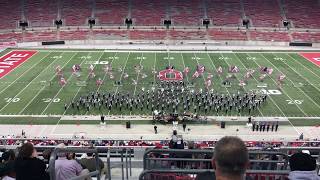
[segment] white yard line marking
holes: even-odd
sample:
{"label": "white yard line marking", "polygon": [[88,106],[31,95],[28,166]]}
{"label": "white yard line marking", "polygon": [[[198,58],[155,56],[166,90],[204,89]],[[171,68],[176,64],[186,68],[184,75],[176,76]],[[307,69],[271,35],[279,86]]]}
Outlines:
{"label": "white yard line marking", "polygon": [[[134,87],[134,91],[133,96],[135,96],[138,84],[139,77],[141,70],[137,73],[135,88]],[[141,57],[139,64],[141,66],[142,59]],[[142,52],[142,56],[143,58],[143,54]]]}
{"label": "white yard line marking", "polygon": [[[31,85],[31,82],[32,82],[37,79],[41,74],[42,76],[43,71],[44,73],[46,69],[47,70],[52,64],[58,60],[59,59],[56,59],[54,60],[45,68],[31,81],[21,90],[19,90],[21,91],[12,98],[14,98],[18,97],[23,91]],[[5,106],[0,109],[0,112],[8,106],[12,101],[11,101],[9,102],[5,105]]]}
{"label": "white yard line marking", "polygon": [[[275,101],[273,99],[270,94],[269,98],[270,96],[270,99],[273,103],[280,111],[285,118],[287,116],[285,114]],[[255,61],[254,59],[255,65],[256,63],[259,67],[260,65]],[[271,76],[268,75],[269,78],[273,80]],[[251,57],[248,53],[247,55],[250,57]],[[258,82],[257,79],[256,81]]]}
{"label": "white yard line marking", "polygon": [[[296,87],[309,99],[319,108],[320,108],[319,104],[317,103],[308,95],[299,87]],[[281,61],[284,63],[297,74],[301,77],[306,81],[310,83],[311,82],[307,80],[309,79],[304,78],[301,74],[296,71],[288,64],[284,61]],[[293,84],[295,83],[288,77],[287,79]],[[320,90],[316,87],[312,85],[314,87],[320,92]],[[279,56],[272,54],[277,57]]]}
{"label": "white yard line marking", "polygon": [[313,71],[303,64],[298,60],[294,58],[289,54],[285,54],[292,59],[296,62],[297,62],[301,65],[306,69],[316,76],[320,79],[320,76],[314,73]]}
{"label": "white yard line marking", "polygon": [[[276,69],[279,71],[277,72],[281,72],[273,63],[270,62],[272,61],[270,61],[261,53],[260,52],[260,56],[262,56],[267,62],[271,63],[272,66]],[[291,100],[293,100],[283,88],[282,90],[287,97]],[[302,113],[306,116],[309,116],[296,104],[295,104]],[[268,75],[272,81],[276,84],[275,80],[271,77]],[[260,66],[256,61],[254,62]]]}
{"label": "white yard line marking", "polygon": [[[125,74],[126,67],[129,57],[131,53],[129,52],[127,56],[126,60],[122,73],[121,73],[119,81],[121,82],[124,72]],[[115,94],[117,94],[119,87],[118,85],[116,88]],[[109,116],[111,111],[108,111],[108,116]]]}
{"label": "white yard line marking", "polygon": [[[263,114],[260,109],[261,108],[257,108],[261,116],[263,116]],[[228,65],[230,68],[230,65],[227,61],[227,59],[223,59],[223,61],[225,61]],[[239,59],[237,60],[240,61],[240,62],[245,69],[248,70]],[[238,81],[240,82],[240,81],[237,75],[235,76]],[[233,53],[232,55],[236,57],[237,59],[237,56]],[[224,57],[222,53],[219,54],[223,57]],[[247,92],[248,90],[247,91],[244,85],[243,87]]]}
{"label": "white yard line marking", "polygon": [[[55,99],[64,88],[63,85],[52,99]],[[42,112],[41,114],[42,114],[46,111],[53,101],[50,101],[46,107]],[[76,97],[82,87],[79,87],[79,88],[75,96],[73,97]],[[81,65],[88,59],[84,58],[84,61],[83,59],[80,65]],[[72,73],[67,80],[68,82],[72,77]],[[101,58],[101,57],[104,53],[103,52],[99,59]],[[87,55],[89,56],[92,54],[90,53]],[[89,74],[86,79],[87,80],[89,76]],[[95,63],[94,68],[96,65]],[[89,58],[90,59],[93,57]]]}
{"label": "white yard line marking", "polygon": [[[208,53],[206,53],[209,58],[210,61],[212,66],[214,67],[215,71],[216,73],[217,71],[217,69],[215,65],[212,60],[212,59]],[[220,75],[217,75],[219,78],[221,82],[220,81],[220,86],[223,81]],[[226,90],[229,96],[231,95],[229,91],[226,87],[224,87]]]}
{"label": "white yard line marking", "polygon": [[[116,57],[118,52],[116,52],[113,56],[113,58],[110,64],[111,64],[111,67],[113,63],[115,58]],[[107,75],[107,73],[106,71],[102,80],[102,82],[104,82]],[[100,85],[97,90],[96,92],[100,92],[99,91],[101,87],[101,85]]]}
{"label": "white yard line marking", "polygon": [[29,68],[29,69],[25,71],[18,77],[12,82],[11,83],[11,84],[7,86],[2,90],[1,89],[0,94],[10,87],[12,85],[15,83],[16,83],[16,81],[22,77],[32,69],[40,63],[41,63],[43,59],[49,56],[52,52],[51,50],[51,53],[49,53],[42,58],[40,59],[38,63],[36,63]]}
{"label": "white yard line marking", "polygon": [[[182,64],[183,62],[184,69],[186,68],[183,55],[181,54],[183,53],[180,53],[182,60]],[[188,74],[187,76],[186,74],[186,78],[189,85],[189,83]],[[184,72],[183,75],[185,75]],[[183,70],[183,71],[184,71],[185,70]]]}
{"label": "white yard line marking", "polygon": [[[18,114],[20,115],[37,97],[45,88],[47,86],[43,86],[38,92],[32,99],[32,100],[29,101],[27,105],[25,105],[25,106]],[[73,59],[74,56],[78,54],[79,53],[74,53],[74,55],[70,56],[72,57],[67,61],[68,62],[64,64],[62,68],[64,68],[71,60],[72,59]],[[52,81],[54,79],[55,75],[55,73],[52,78],[49,80]],[[64,52],[61,54],[62,55]]]}

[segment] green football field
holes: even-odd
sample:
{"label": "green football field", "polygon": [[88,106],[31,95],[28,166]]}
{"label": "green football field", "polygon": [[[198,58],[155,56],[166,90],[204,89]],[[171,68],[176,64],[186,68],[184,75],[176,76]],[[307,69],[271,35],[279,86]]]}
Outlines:
{"label": "green football field", "polygon": [[[204,84],[209,72],[213,75],[211,88],[222,94],[229,95],[239,92],[244,93],[252,90],[259,93],[265,93],[269,95],[267,102],[251,115],[257,116],[290,117],[320,117],[320,67],[316,65],[294,52],[166,52],[141,52],[137,51],[131,52],[86,51],[56,50],[39,50],[32,57],[8,74],[0,79],[0,115],[98,115],[102,114],[115,115],[134,115],[151,114],[152,111],[136,109],[130,112],[127,108],[121,111],[114,109],[110,111],[106,108],[93,108],[89,111],[83,109],[79,111],[70,107],[70,102],[91,92],[130,93],[135,95],[152,88],[159,80],[154,71],[158,72],[171,65],[183,73],[184,67],[189,67],[190,71],[183,81],[188,84],[194,84],[190,87],[196,91],[207,89]],[[231,86],[223,86],[222,82],[228,74],[228,66],[237,66],[240,70],[231,81]],[[263,82],[259,81],[259,67],[266,67],[273,68],[273,73],[265,78]],[[243,88],[238,85],[249,68],[256,70],[253,76]],[[57,66],[61,66],[67,84],[63,87],[59,85],[55,70]],[[203,76],[195,79],[192,77],[197,65],[204,65],[206,69]],[[72,74],[71,67],[77,63],[83,68],[79,80]],[[114,80],[102,69],[107,62],[112,65]],[[286,75],[282,88],[278,89],[276,82],[279,74]],[[94,65],[96,78],[89,78],[88,68],[90,64]],[[239,114],[235,111],[227,114],[220,112],[218,116],[235,116]],[[143,65],[143,71],[135,72],[135,65]],[[218,76],[216,72],[220,65],[223,69],[223,74]],[[100,77],[103,81],[102,86],[97,86],[96,81]],[[116,86],[114,81],[121,81],[122,85]],[[242,112],[240,116],[248,116],[247,112]],[[68,104],[68,110],[64,109],[64,104]],[[128,74],[129,78],[124,78],[124,74]],[[207,115],[217,115],[213,112]],[[2,51],[1,55],[7,53]],[[137,84],[132,83],[137,80]]]}

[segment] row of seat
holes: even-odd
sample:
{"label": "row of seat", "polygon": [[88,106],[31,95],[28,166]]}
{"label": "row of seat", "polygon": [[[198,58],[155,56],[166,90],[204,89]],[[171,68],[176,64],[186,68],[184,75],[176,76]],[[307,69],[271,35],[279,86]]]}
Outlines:
{"label": "row of seat", "polygon": [[[286,18],[292,21],[294,26],[298,28],[320,28],[320,11],[318,11],[320,4],[317,0],[307,0],[303,1],[293,0],[243,0],[243,8],[240,0],[191,0],[187,1],[173,0],[156,0],[152,1],[134,0],[130,4],[128,0],[96,0],[94,5],[91,0],[27,0],[23,1],[17,0],[1,0],[0,5],[0,15],[3,21],[0,25],[0,29],[13,29],[17,27],[18,21],[26,19],[32,27],[40,27],[53,26],[56,19],[59,18],[63,19],[64,25],[71,26],[76,26],[87,25],[88,18],[93,17],[97,19],[97,24],[104,25],[123,25],[125,18],[129,17],[133,18],[134,25],[143,26],[145,25],[150,26],[161,25],[164,19],[171,18],[174,25],[195,26],[202,25],[201,19],[206,18],[212,19],[213,25],[222,26],[242,26],[242,17],[246,16],[250,18],[253,26],[258,27],[274,27],[281,26],[281,21]],[[284,15],[281,14],[283,8]]]}
{"label": "row of seat", "polygon": [[243,41],[247,40],[262,41],[272,41],[287,42],[291,41],[298,42],[320,42],[320,32],[295,32],[291,34],[292,41],[288,32],[252,31],[248,31],[220,30],[210,30],[206,31],[200,30],[199,31],[193,30],[135,30],[128,31],[124,30],[93,30],[91,35],[89,30],[70,30],[66,31],[47,31],[35,32],[29,31],[24,33],[18,32],[0,33],[0,41],[6,42],[9,41],[26,42],[37,41],[60,40],[74,40],[97,39],[95,40],[104,39],[121,39],[144,40],[162,40],[166,39],[177,40],[238,40]]}

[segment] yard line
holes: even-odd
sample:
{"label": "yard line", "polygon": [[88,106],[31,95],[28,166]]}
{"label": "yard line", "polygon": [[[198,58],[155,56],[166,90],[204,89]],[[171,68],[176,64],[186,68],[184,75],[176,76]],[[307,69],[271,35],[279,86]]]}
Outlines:
{"label": "yard line", "polygon": [[[186,68],[184,60],[184,58],[181,52],[180,51],[180,55],[181,55],[184,68],[185,69]],[[186,75],[187,81],[189,85],[189,82],[188,75]],[[183,71],[184,71],[184,70],[183,69]],[[183,74],[184,74],[184,73],[183,72]]]}
{"label": "yard line", "polygon": [[156,70],[156,65],[157,57],[157,53],[155,53],[154,69],[153,67],[153,69],[156,73],[153,74],[154,78],[153,77],[154,81],[153,79],[153,86],[155,84],[157,71]]}
{"label": "yard line", "polygon": [[[212,60],[212,59],[208,53],[206,53],[210,60],[211,64],[214,68],[217,73],[217,69]],[[220,75],[218,75],[219,78],[222,84],[223,81]],[[226,90],[230,97],[230,95],[231,95],[228,89],[225,87]]]}
{"label": "yard line", "polygon": [[[50,101],[46,107],[41,113],[42,116],[43,114],[51,104],[53,101]],[[57,93],[52,99],[55,99],[63,89],[63,85]],[[83,86],[79,87],[79,88],[75,96],[73,97],[77,97],[76,96],[79,92],[82,87]],[[83,59],[80,65],[82,65],[85,61],[86,60],[88,59],[84,58],[83,57],[84,61]],[[72,73],[67,80],[67,81],[72,78]],[[102,51],[102,54],[99,58],[99,60],[104,53]],[[89,73],[86,79],[87,80],[90,75]],[[91,55],[91,51],[88,55],[89,56]],[[57,124],[58,124],[60,120],[59,120]],[[95,63],[94,68],[96,65]],[[90,57],[89,59],[91,59]]]}
{"label": "yard line", "polygon": [[[282,110],[273,99],[270,94],[269,98],[270,96],[270,99],[273,103],[280,111],[283,115],[285,117],[287,117],[283,111]],[[256,63],[259,67],[260,65],[255,61],[254,59],[255,65]],[[272,77],[271,77],[268,75],[269,78],[273,80]],[[250,58],[252,56],[248,54],[247,54]],[[254,79],[258,82],[255,78]]]}
{"label": "yard line", "polygon": [[[25,89],[31,85],[33,81],[39,77],[43,72],[51,66],[51,64],[52,64],[59,59],[56,59],[53,61],[45,68],[31,81],[21,90],[20,91],[19,93],[14,96],[14,98],[18,97]],[[9,102],[5,105],[5,106],[0,109],[0,112],[8,106],[12,101],[11,101]]]}
{"label": "yard line", "polygon": [[297,62],[301,65],[306,69],[316,76],[320,79],[320,76],[316,74],[311,70],[303,64],[299,62],[300,61],[294,58],[289,54],[285,54],[292,59]]}
{"label": "yard line", "polygon": [[[275,69],[277,69],[280,73],[281,71],[272,63],[271,62],[272,61],[269,61],[262,53],[260,54],[266,61],[270,62]],[[295,104],[302,113],[306,116],[309,116],[296,104]],[[291,100],[294,100],[284,91],[286,90],[282,89],[285,95]],[[275,84],[276,84],[275,80],[268,75],[273,81]],[[260,66],[257,62],[254,63],[258,64]]]}
{"label": "yard line", "polygon": [[[32,99],[33,100],[30,100],[26,106],[18,113],[20,115],[36,98],[45,88],[45,86],[43,86],[38,92]],[[74,55],[70,56],[72,57],[67,61],[68,62],[64,64],[62,68],[64,68],[71,60],[72,59],[73,59],[74,56],[78,54],[79,53],[74,53]],[[50,82],[54,79],[55,75],[55,73],[52,78],[51,77]],[[64,51],[61,55],[64,53],[65,53]]]}
{"label": "yard line", "polygon": [[[113,63],[116,56],[118,52],[116,52],[113,56],[113,58],[110,64],[111,64],[112,67],[112,63]],[[103,83],[106,77],[107,73],[106,71],[102,80],[102,84]],[[101,86],[100,84],[96,92],[100,92],[99,91],[101,87]]]}
{"label": "yard line", "polygon": [[[261,108],[257,108],[259,112],[261,115],[262,117],[263,115],[263,114],[260,109]],[[230,66],[230,65],[227,61],[227,60],[222,59],[228,64],[229,68]],[[240,81],[237,76],[235,76],[238,81],[240,82]],[[219,54],[223,57],[224,57],[222,53]],[[233,52],[233,55],[237,58],[235,54]],[[247,68],[242,64],[246,69],[247,71]],[[237,59],[241,62],[239,63],[242,63],[239,59]],[[246,89],[244,85],[243,87],[245,89]],[[248,91],[247,89],[246,91]]]}
{"label": "yard line", "polygon": [[29,69],[24,72],[22,73],[24,74],[22,74],[12,82],[11,81],[10,85],[6,86],[6,88],[4,88],[1,92],[0,90],[0,94],[10,87],[12,85],[19,79],[27,73],[41,62],[42,62],[43,59],[49,56],[49,55],[53,52],[49,53],[45,56],[39,60],[40,61],[29,68]]}
{"label": "yard line", "polygon": [[[135,95],[138,84],[138,81],[141,70],[139,71],[138,71],[136,79],[136,83],[133,96]],[[142,56],[141,58],[139,64],[141,68],[141,63],[142,61],[143,53],[140,55]]]}
{"label": "yard line", "polygon": [[[124,67],[122,73],[121,73],[119,81],[121,82],[123,75],[125,71],[126,67],[130,54],[130,53],[129,51]],[[115,92],[115,94],[117,94],[119,87],[118,85]]]}
{"label": "yard line", "polygon": [[[130,54],[130,53],[129,51],[124,67],[122,73],[121,73],[119,81],[121,82],[123,75],[125,71],[126,67]],[[117,94],[119,87],[118,85],[115,92],[115,94]],[[109,109],[108,114],[109,116],[111,111]]]}
{"label": "yard line", "polygon": [[[200,65],[198,60],[197,59],[197,55],[196,57],[195,53],[193,53],[198,65]],[[204,77],[204,73],[201,74],[203,75],[201,75],[203,79],[205,85],[206,81]]]}
{"label": "yard line", "polygon": [[[296,87],[308,98],[317,106],[318,106],[319,109],[320,107],[318,103],[317,103],[308,95],[299,87]],[[304,78],[301,74],[294,70],[290,65],[283,61],[281,62],[283,62],[291,69],[297,74],[304,79],[311,84],[310,81],[307,80],[309,79]],[[293,84],[293,81],[288,77],[287,79]],[[312,85],[311,86],[315,87],[320,93],[320,90],[316,87]],[[277,57],[279,56],[274,55]],[[282,73],[283,72],[279,71],[280,72]]]}

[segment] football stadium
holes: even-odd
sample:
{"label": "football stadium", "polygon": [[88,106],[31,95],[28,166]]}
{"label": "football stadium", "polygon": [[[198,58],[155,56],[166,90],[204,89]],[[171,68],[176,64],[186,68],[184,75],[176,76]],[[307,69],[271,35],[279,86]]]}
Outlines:
{"label": "football stadium", "polygon": [[61,180],[106,179],[125,180],[238,180],[242,179],[259,180],[320,180],[320,10],[320,0],[89,0],[0,0],[0,7],[0,94],[0,180]]}

